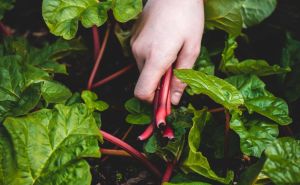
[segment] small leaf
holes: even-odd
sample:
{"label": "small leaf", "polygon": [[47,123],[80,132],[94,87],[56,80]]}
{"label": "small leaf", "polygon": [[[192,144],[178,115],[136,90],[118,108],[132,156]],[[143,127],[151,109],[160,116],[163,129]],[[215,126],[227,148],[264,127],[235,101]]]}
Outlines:
{"label": "small leaf", "polygon": [[44,100],[48,103],[62,103],[72,96],[72,94],[70,90],[65,86],[57,82],[53,81],[44,81],[44,82],[41,89]]}
{"label": "small leaf", "polygon": [[283,99],[275,97],[275,96],[265,89],[265,85],[263,81],[260,80],[257,76],[253,75],[236,75],[238,76],[233,76],[226,79],[228,82],[237,87],[243,96],[245,101],[245,105],[248,109],[249,113],[256,112],[276,122],[281,125],[286,125],[291,124],[292,120],[289,116],[289,112],[287,103]]}
{"label": "small leaf", "polygon": [[99,100],[97,100],[98,98],[97,94],[93,92],[86,90],[84,90],[81,95],[82,98],[86,104],[89,109],[93,110],[97,110],[101,112],[104,111],[109,108],[109,106],[106,102]]}
{"label": "small leaf", "polygon": [[259,76],[267,76],[276,74],[280,74],[289,72],[292,70],[288,67],[281,67],[277,65],[270,66],[267,61],[259,59],[247,59],[240,62],[239,61],[235,56],[234,52],[238,45],[234,37],[231,36],[230,35],[225,44],[225,47],[222,53],[222,60],[220,66],[220,70],[227,74],[253,74]]}
{"label": "small leaf", "polygon": [[233,114],[233,115],[230,121],[230,128],[236,132],[239,135],[240,139],[240,147],[242,152],[247,155],[256,157],[260,157],[263,151],[275,140],[279,133],[278,126],[275,124],[261,119],[257,119],[253,118],[247,119],[236,114]]}
{"label": "small leaf", "polygon": [[292,138],[281,138],[276,140],[272,145],[267,148],[265,152],[267,159],[263,168],[263,173],[270,177],[272,181],[276,184],[295,184],[295,185],[300,183],[300,165],[299,167],[300,159],[300,141]]}
{"label": "small leaf", "polygon": [[205,3],[205,26],[210,29],[218,28],[219,29],[223,30],[232,35],[236,36],[240,34],[242,29],[242,16],[240,11],[241,7],[241,5],[240,1],[236,0],[210,0]]}
{"label": "small leaf", "polygon": [[151,122],[151,108],[148,104],[144,103],[139,100],[135,98],[131,98],[125,102],[125,108],[130,114],[129,113],[126,117],[126,122],[133,124],[143,125],[148,124]]}
{"label": "small leaf", "polygon": [[194,70],[203,72],[204,73],[210,75],[214,75],[215,66],[212,62],[210,58],[209,52],[208,51],[206,47],[202,47],[201,50],[201,52],[196,61],[193,68]]}
{"label": "small leaf", "polygon": [[240,92],[232,85],[227,82],[226,81],[214,76],[204,74],[204,73],[188,69],[181,69],[179,70],[174,70],[175,75],[182,81],[188,85],[191,89],[193,94],[203,94],[207,95],[216,102],[223,105],[225,107],[230,110],[234,110],[239,111],[239,105],[243,105],[244,101],[242,96]]}
{"label": "small leaf", "polygon": [[271,15],[271,13],[275,10],[277,2],[277,0],[243,0],[241,11],[243,19],[243,27],[245,28],[258,24]]}
{"label": "small leaf", "polygon": [[199,150],[200,145],[202,136],[202,132],[205,125],[208,119],[210,119],[210,115],[207,111],[206,109],[203,110],[194,112],[193,125],[191,129],[190,130],[188,137],[188,143],[189,149],[187,157],[183,160],[182,166],[181,169],[186,173],[196,173],[208,178],[225,184],[229,184],[233,179],[233,173],[232,171],[228,171],[225,178],[221,177],[218,176],[211,168],[209,163],[207,159]]}
{"label": "small leaf", "polygon": [[[20,184],[28,185],[41,184],[62,184],[89,185],[91,181],[90,167],[83,157],[100,157],[98,142],[101,136],[91,111],[83,104],[77,104],[72,106],[57,105],[53,110],[43,109],[39,111],[20,118],[7,117],[3,124],[7,130],[12,143],[12,152],[15,153],[11,157],[5,156],[5,159],[10,161],[0,160],[0,173],[5,174],[5,177],[0,176],[0,181],[7,185]],[[15,162],[17,168],[13,170],[5,168],[7,163],[12,163]],[[3,149],[0,145],[0,153],[3,154]]]}
{"label": "small leaf", "polygon": [[120,22],[126,22],[134,18],[141,12],[142,12],[143,4],[142,0],[114,0],[114,3],[113,8],[112,8],[115,19]]}

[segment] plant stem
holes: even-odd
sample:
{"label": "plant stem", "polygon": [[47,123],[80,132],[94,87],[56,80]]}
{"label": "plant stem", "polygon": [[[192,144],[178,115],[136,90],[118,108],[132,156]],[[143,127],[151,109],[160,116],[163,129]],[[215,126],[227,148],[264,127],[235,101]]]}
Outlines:
{"label": "plant stem", "polygon": [[98,54],[98,53],[100,49],[100,40],[99,35],[98,28],[95,24],[92,28],[93,37],[94,51],[94,58],[96,61]]}
{"label": "plant stem", "polygon": [[170,85],[172,74],[172,67],[171,65],[162,79],[160,91],[159,98],[159,103],[155,118],[156,120],[156,124],[158,128],[161,126],[166,126],[167,106],[167,102],[168,94],[170,89]]}
{"label": "plant stem", "polygon": [[92,71],[88,81],[88,87],[86,87],[90,90],[92,88],[92,84],[94,80],[96,74],[99,67],[100,62],[103,56],[105,48],[106,48],[107,42],[109,36],[110,30],[110,26],[109,24],[105,33],[104,39],[96,60]]}
{"label": "plant stem", "polygon": [[220,107],[220,108],[209,109],[208,112],[213,113],[222,112],[226,109],[224,107]]}
{"label": "plant stem", "polygon": [[105,140],[110,142],[125,150],[126,151],[138,160],[142,162],[145,166],[149,168],[149,170],[153,172],[156,176],[160,177],[161,175],[160,171],[150,162],[148,161],[146,157],[137,150],[128,144],[116,137],[104,131],[100,130],[100,131],[103,136],[103,137]]}
{"label": "plant stem", "polygon": [[228,165],[227,161],[228,163],[228,159],[229,145],[229,139],[230,119],[230,115],[228,110],[226,108],[225,111],[225,125],[224,140],[224,155],[225,165],[225,169],[227,170]]}
{"label": "plant stem", "polygon": [[[173,128],[172,130],[171,123],[167,123],[166,129],[165,129],[163,133],[163,137],[170,139],[174,139],[175,138]],[[168,117],[171,113],[171,104],[170,91],[169,89],[167,98],[166,113]]]}
{"label": "plant stem", "polygon": [[176,160],[172,161],[168,161],[167,164],[165,172],[162,178],[162,184],[165,182],[169,182],[170,178],[171,178],[174,167],[176,163]]}
{"label": "plant stem", "polygon": [[101,86],[120,76],[124,74],[130,70],[135,66],[135,64],[131,64],[118,71],[99,81],[92,85],[92,88],[100,87]]}
{"label": "plant stem", "polygon": [[100,150],[101,154],[105,155],[114,156],[120,156],[127,157],[131,157],[131,155],[127,152],[123,150],[109,149],[101,148]]}
{"label": "plant stem", "polygon": [[141,133],[139,137],[138,135],[138,140],[142,141],[146,140],[150,137],[152,136],[154,129],[154,123],[150,123],[150,125],[146,128],[142,134]]}

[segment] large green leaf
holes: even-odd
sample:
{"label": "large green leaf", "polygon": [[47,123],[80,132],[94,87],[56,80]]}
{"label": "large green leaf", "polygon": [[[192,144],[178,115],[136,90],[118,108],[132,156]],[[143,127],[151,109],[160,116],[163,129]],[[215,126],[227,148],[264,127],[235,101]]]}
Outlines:
{"label": "large green leaf", "polygon": [[181,69],[179,70],[175,70],[174,73],[179,79],[188,85],[191,89],[193,94],[203,94],[207,95],[211,98],[216,102],[223,105],[225,107],[230,110],[234,110],[239,111],[238,106],[243,105],[244,101],[241,93],[232,85],[224,80],[214,76],[208,75],[204,73],[198,71],[187,69]]}
{"label": "large green leaf", "polygon": [[72,94],[70,90],[65,86],[57,82],[53,81],[44,81],[41,89],[44,100],[48,103],[62,103],[72,96]]}
{"label": "large green leaf", "polygon": [[281,138],[277,140],[271,145],[267,148],[265,152],[267,159],[263,168],[263,173],[270,177],[272,181],[276,184],[289,184],[293,185],[300,184],[300,175],[299,177],[300,171],[300,141],[292,138]]}
{"label": "large green leaf", "polygon": [[0,20],[2,19],[6,11],[11,10],[13,7],[13,3],[14,5],[15,0],[0,0]]}
{"label": "large green leaf", "polygon": [[126,122],[130,123],[131,124],[136,124],[140,125],[149,124],[151,121],[151,108],[148,104],[144,103],[139,100],[135,98],[131,98],[125,102],[125,108],[129,113],[126,117]]}
{"label": "large green leaf", "polygon": [[122,22],[126,22],[134,18],[141,12],[143,7],[143,3],[142,0],[113,0],[114,5],[113,6],[112,10],[113,10],[114,17],[115,17],[117,21]]}
{"label": "large green leaf", "polygon": [[94,26],[92,25],[100,26],[106,22],[107,18],[107,11],[111,5],[111,2],[109,1],[100,2],[96,0],[43,0],[42,11],[43,17],[47,25],[52,33],[57,36],[61,36],[65,39],[70,39],[75,36],[78,29],[78,22],[81,21],[82,25],[87,28]]}
{"label": "large green leaf", "polygon": [[207,121],[208,120],[209,120],[211,116],[207,111],[206,109],[202,109],[204,110],[194,112],[193,125],[191,129],[190,130],[188,137],[188,150],[189,148],[188,154],[184,160],[183,158],[183,162],[181,168],[185,173],[194,173],[199,174],[210,179],[226,184],[229,184],[233,179],[233,172],[229,170],[225,178],[218,176],[211,168],[209,163],[207,159],[199,150],[202,134],[203,129]]}
{"label": "large green leaf", "polygon": [[86,90],[84,90],[81,95],[81,96],[88,108],[89,108],[94,111],[94,110],[103,111],[107,109],[108,109],[109,105],[105,102],[100,100],[98,100],[98,97],[96,93]]}
{"label": "large green leaf", "polygon": [[239,135],[240,139],[240,147],[242,152],[247,155],[251,156],[260,157],[263,151],[275,140],[279,133],[278,126],[275,124],[258,118],[258,119],[250,117],[248,119],[244,117],[240,117],[239,115],[235,114],[233,114],[233,115],[230,122],[230,128],[236,132]]}
{"label": "large green leaf", "polygon": [[222,60],[219,68],[224,72],[228,74],[254,74],[260,76],[266,76],[276,74],[280,74],[289,72],[291,69],[288,67],[281,67],[277,65],[270,66],[267,61],[259,59],[247,59],[240,62],[239,61],[235,56],[234,52],[238,45],[234,37],[230,36],[229,37],[225,43],[225,47],[222,53]]}
{"label": "large green leaf", "polygon": [[241,175],[238,181],[237,185],[259,185],[256,183],[259,179],[259,175],[264,165],[265,161],[265,157],[261,157],[257,162],[246,169]]}
{"label": "large green leaf", "polygon": [[291,124],[292,120],[289,116],[289,112],[287,103],[283,99],[275,97],[275,96],[265,89],[265,85],[263,81],[260,80],[257,76],[253,75],[238,75],[227,78],[227,81],[233,85],[241,92],[243,96],[245,101],[245,105],[250,113],[256,112],[282,125],[286,125]]}
{"label": "large green leaf", "polygon": [[[0,170],[1,174],[6,174],[0,176],[0,182],[4,182],[5,185],[11,185],[15,184],[30,185],[59,184],[68,184],[89,185],[91,182],[91,176],[88,163],[82,158],[87,157],[100,157],[98,142],[100,138],[100,133],[91,111],[84,104],[76,104],[72,106],[57,105],[53,110],[43,109],[39,111],[20,118],[9,117],[4,121],[4,125],[10,136],[2,135],[0,140],[11,140],[11,151],[8,151],[9,148],[0,147],[1,153],[6,153],[13,152],[13,156],[5,155],[0,164]],[[16,163],[15,169],[11,169],[15,166],[6,169],[7,164],[12,164]]]}
{"label": "large green leaf", "polygon": [[248,27],[258,24],[266,18],[271,15],[271,13],[275,10],[277,2],[277,0],[241,0],[243,1],[241,9],[241,12],[243,20],[243,27],[247,28]]}
{"label": "large green leaf", "polygon": [[235,35],[239,35],[241,31],[242,27],[242,19],[241,10],[241,5],[239,0],[210,0],[205,3],[205,24],[207,28],[212,29],[217,28],[225,31],[230,34]]}

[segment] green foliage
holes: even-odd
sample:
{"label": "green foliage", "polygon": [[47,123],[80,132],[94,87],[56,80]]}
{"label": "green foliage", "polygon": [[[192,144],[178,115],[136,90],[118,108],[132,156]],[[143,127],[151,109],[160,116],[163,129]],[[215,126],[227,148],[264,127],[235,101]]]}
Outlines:
{"label": "green foliage", "polygon": [[267,147],[269,145],[276,139],[279,133],[278,126],[275,124],[271,122],[271,123],[262,119],[250,117],[250,115],[248,119],[244,117],[240,117],[239,115],[235,114],[234,114],[230,122],[230,128],[233,130],[239,135],[240,139],[240,147],[242,152],[247,155],[251,156],[260,157],[262,153]]}
{"label": "green foliage", "polygon": [[181,69],[179,70],[175,70],[174,74],[182,81],[186,83],[191,89],[193,94],[203,94],[207,95],[216,102],[223,105],[225,107],[230,110],[234,110],[239,111],[239,106],[243,105],[244,101],[242,96],[240,92],[233,86],[224,80],[214,76],[208,75],[204,74],[206,73],[198,72],[193,70],[185,69]]}
{"label": "green foliage", "polygon": [[107,21],[108,17],[107,13],[111,8],[113,11],[113,13],[117,21],[126,22],[135,17],[142,11],[142,0],[107,0],[103,1],[91,0],[78,0],[74,1],[70,0],[43,0],[42,11],[43,17],[51,33],[57,36],[61,36],[65,39],[70,39],[74,38],[77,32],[78,28],[79,20],[85,28],[89,28],[95,25],[99,27]]}
{"label": "green foliage", "polygon": [[106,102],[99,100],[97,100],[98,98],[97,94],[93,92],[86,90],[85,90],[81,93],[81,97],[89,109],[93,111],[96,110],[102,112],[100,111],[104,111],[109,108],[109,106]]}
{"label": "green foliage", "polygon": [[226,79],[226,80],[233,85],[240,91],[243,96],[245,101],[245,105],[248,110],[250,114],[256,112],[276,122],[281,125],[286,125],[291,124],[292,120],[289,116],[289,112],[287,103],[283,99],[275,97],[274,95],[265,89],[265,83],[258,78],[257,76],[253,75],[239,75],[235,76],[232,76]]}
{"label": "green foliage", "polygon": [[7,118],[4,122],[5,129],[1,127],[1,145],[0,147],[1,153],[13,155],[2,155],[0,163],[0,182],[7,185],[14,184],[22,184],[26,185],[37,184],[74,184],[87,185],[91,183],[91,176],[88,163],[82,158],[87,157],[100,157],[98,142],[101,136],[91,111],[84,104],[77,104],[72,106],[56,105],[53,110],[47,109],[43,109],[23,117],[17,118],[11,117]]}
{"label": "green foliage", "polygon": [[16,0],[1,0],[0,3],[0,20],[3,19],[5,12],[12,9],[14,5],[15,1]]}
{"label": "green foliage", "polygon": [[208,75],[214,75],[215,71],[215,66],[212,62],[210,58],[209,52],[208,51],[206,47],[201,47],[201,52],[196,61],[194,65],[193,69],[197,71],[200,71]]}
{"label": "green foliage", "polygon": [[240,62],[239,61],[235,56],[234,52],[238,45],[234,37],[230,36],[229,37],[225,43],[225,47],[222,53],[222,59],[219,69],[223,72],[227,74],[254,74],[258,76],[266,76],[276,74],[286,73],[292,70],[288,67],[283,67],[283,68],[277,65],[270,66],[267,61],[259,59],[247,59]]}
{"label": "green foliage", "polygon": [[263,173],[270,177],[272,181],[276,184],[295,184],[295,185],[300,183],[300,168],[299,164],[300,160],[300,141],[292,138],[281,138],[272,143],[273,144],[266,149],[265,153],[267,158],[263,168]]}
{"label": "green foliage", "polygon": [[139,100],[135,98],[130,98],[132,99],[127,100],[125,104],[125,108],[129,113],[126,117],[126,122],[132,124],[138,125],[142,125],[149,124],[151,121],[151,108],[148,104],[144,103]]}
{"label": "green foliage", "polygon": [[242,13],[243,23],[243,27],[246,28],[260,23],[261,22],[270,15],[275,10],[277,2],[277,0],[242,0],[241,13]]}
{"label": "green foliage", "polygon": [[200,146],[202,134],[203,129],[207,121],[208,120],[209,120],[211,116],[207,111],[208,110],[204,109],[200,111],[194,111],[193,125],[191,129],[190,130],[188,137],[188,154],[184,160],[183,158],[183,162],[181,168],[185,173],[195,173],[216,181],[226,184],[229,184],[233,179],[233,173],[232,171],[228,171],[225,178],[220,177],[212,170],[206,157],[198,150]]}
{"label": "green foliage", "polygon": [[62,103],[72,96],[72,94],[70,90],[68,88],[61,84],[57,82],[53,81],[44,81],[44,84],[43,82],[41,90],[42,92],[42,96],[44,100],[48,103]]}

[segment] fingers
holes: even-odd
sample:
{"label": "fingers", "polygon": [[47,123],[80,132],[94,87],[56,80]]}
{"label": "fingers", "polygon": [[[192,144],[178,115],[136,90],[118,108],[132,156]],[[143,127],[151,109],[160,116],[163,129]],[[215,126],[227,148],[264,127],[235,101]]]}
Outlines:
{"label": "fingers", "polygon": [[176,55],[170,54],[172,55],[165,55],[165,57],[161,55],[160,56],[160,52],[155,52],[145,63],[137,83],[135,88],[135,92],[134,93],[136,97],[142,100],[146,101],[150,103],[153,100],[155,92],[161,78],[176,59]]}
{"label": "fingers", "polygon": [[[183,47],[178,56],[175,66],[176,69],[188,69],[192,68],[200,52],[200,43],[195,44],[191,44],[186,42]],[[179,102],[186,86],[186,85],[177,78],[176,79],[175,74],[172,78],[171,85],[171,100],[172,104],[177,105]]]}

